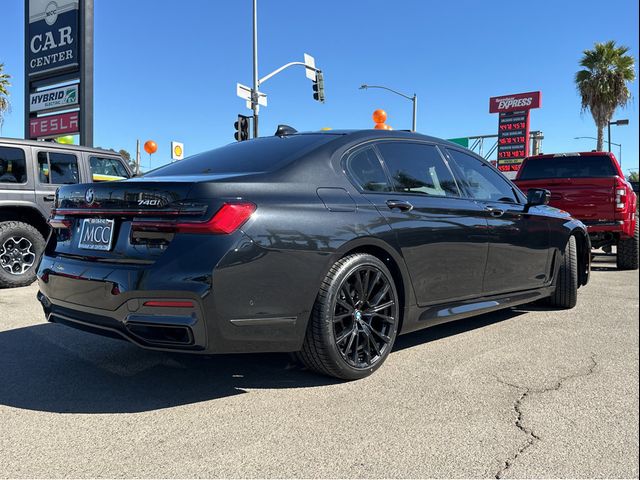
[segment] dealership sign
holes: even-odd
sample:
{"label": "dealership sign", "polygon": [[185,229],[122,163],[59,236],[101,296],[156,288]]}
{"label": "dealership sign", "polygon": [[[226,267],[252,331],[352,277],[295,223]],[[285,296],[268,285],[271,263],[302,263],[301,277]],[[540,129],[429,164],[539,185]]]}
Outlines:
{"label": "dealership sign", "polygon": [[30,120],[30,138],[34,139],[39,138],[55,137],[60,135],[77,134],[79,131],[79,112],[74,112],[47,116],[32,118]]}
{"label": "dealership sign", "polygon": [[26,72],[29,77],[58,71],[77,66],[79,62],[78,58],[79,52],[79,0],[29,0],[29,22],[27,28],[27,47]]}
{"label": "dealership sign", "polygon": [[72,85],[66,87],[56,88],[48,90],[37,92],[30,95],[30,112],[35,112],[63,107],[70,107],[78,104],[78,85]]}
{"label": "dealership sign", "polygon": [[529,153],[530,119],[530,109],[541,107],[541,92],[537,91],[490,98],[489,113],[499,113],[499,121],[497,155],[497,168],[509,178],[514,178],[523,160]]}
{"label": "dealership sign", "polygon": [[527,110],[541,107],[541,92],[532,92],[495,97],[490,97],[489,113],[495,113],[510,112],[522,110]]}

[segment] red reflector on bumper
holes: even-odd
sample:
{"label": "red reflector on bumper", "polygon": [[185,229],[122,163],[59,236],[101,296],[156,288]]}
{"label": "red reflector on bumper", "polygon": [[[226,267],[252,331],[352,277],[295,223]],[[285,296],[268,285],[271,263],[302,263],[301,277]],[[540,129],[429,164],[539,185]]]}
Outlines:
{"label": "red reflector on bumper", "polygon": [[189,301],[147,301],[142,305],[149,307],[155,307],[176,308],[190,308],[194,307],[193,302]]}

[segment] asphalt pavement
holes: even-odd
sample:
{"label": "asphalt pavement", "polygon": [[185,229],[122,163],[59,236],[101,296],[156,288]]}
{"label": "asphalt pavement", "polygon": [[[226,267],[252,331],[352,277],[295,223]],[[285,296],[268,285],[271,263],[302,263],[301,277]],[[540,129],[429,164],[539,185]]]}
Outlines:
{"label": "asphalt pavement", "polygon": [[342,382],[303,371],[282,354],[195,357],[144,351],[127,343],[45,323],[34,286],[0,291],[0,477],[492,477],[639,477],[639,421],[639,279],[637,271],[618,272],[612,256],[598,256],[595,262],[590,285],[579,290],[578,305],[574,310],[556,311],[532,305],[448,324],[400,337],[386,364],[371,377],[357,382]]}

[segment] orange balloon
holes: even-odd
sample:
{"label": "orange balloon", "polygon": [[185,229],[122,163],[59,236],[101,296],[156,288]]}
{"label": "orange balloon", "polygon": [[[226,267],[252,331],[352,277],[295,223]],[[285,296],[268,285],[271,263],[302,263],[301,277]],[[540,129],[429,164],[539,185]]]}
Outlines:
{"label": "orange balloon", "polygon": [[376,123],[374,127],[374,129],[381,129],[386,130],[388,126],[386,124],[382,123]]}
{"label": "orange balloon", "polygon": [[378,124],[382,124],[386,121],[387,117],[387,113],[383,110],[382,109],[378,109],[374,111],[372,116],[375,123]]}
{"label": "orange balloon", "polygon": [[156,152],[157,150],[157,143],[151,140],[147,140],[144,145],[144,149],[147,153],[152,154]]}
{"label": "orange balloon", "polygon": [[390,126],[386,124],[385,124],[383,128],[385,129],[383,130],[392,130],[394,129]]}

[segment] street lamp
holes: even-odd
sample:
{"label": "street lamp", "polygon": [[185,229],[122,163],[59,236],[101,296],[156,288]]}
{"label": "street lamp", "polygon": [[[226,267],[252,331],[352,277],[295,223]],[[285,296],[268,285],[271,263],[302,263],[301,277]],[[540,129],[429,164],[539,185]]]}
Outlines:
{"label": "street lamp", "polygon": [[415,93],[411,96],[402,93],[387,87],[383,86],[371,85],[364,84],[359,87],[359,89],[378,88],[387,90],[405,98],[412,101],[413,105],[412,126],[412,131],[415,132],[417,127],[417,96]]}
{"label": "street lamp", "polygon": [[613,122],[608,122],[608,151],[611,152],[611,143],[612,145],[611,138],[611,125],[621,126],[622,125],[628,125],[630,120],[626,119],[620,119],[622,120],[611,121]]}
{"label": "street lamp", "polygon": [[[609,145],[614,145],[619,147],[619,155],[618,160],[621,164],[622,158],[622,144],[617,143],[613,142],[608,142],[611,144]],[[585,136],[581,136],[579,137],[575,137],[573,138],[577,140],[580,139],[590,139],[598,141],[596,137]]]}

